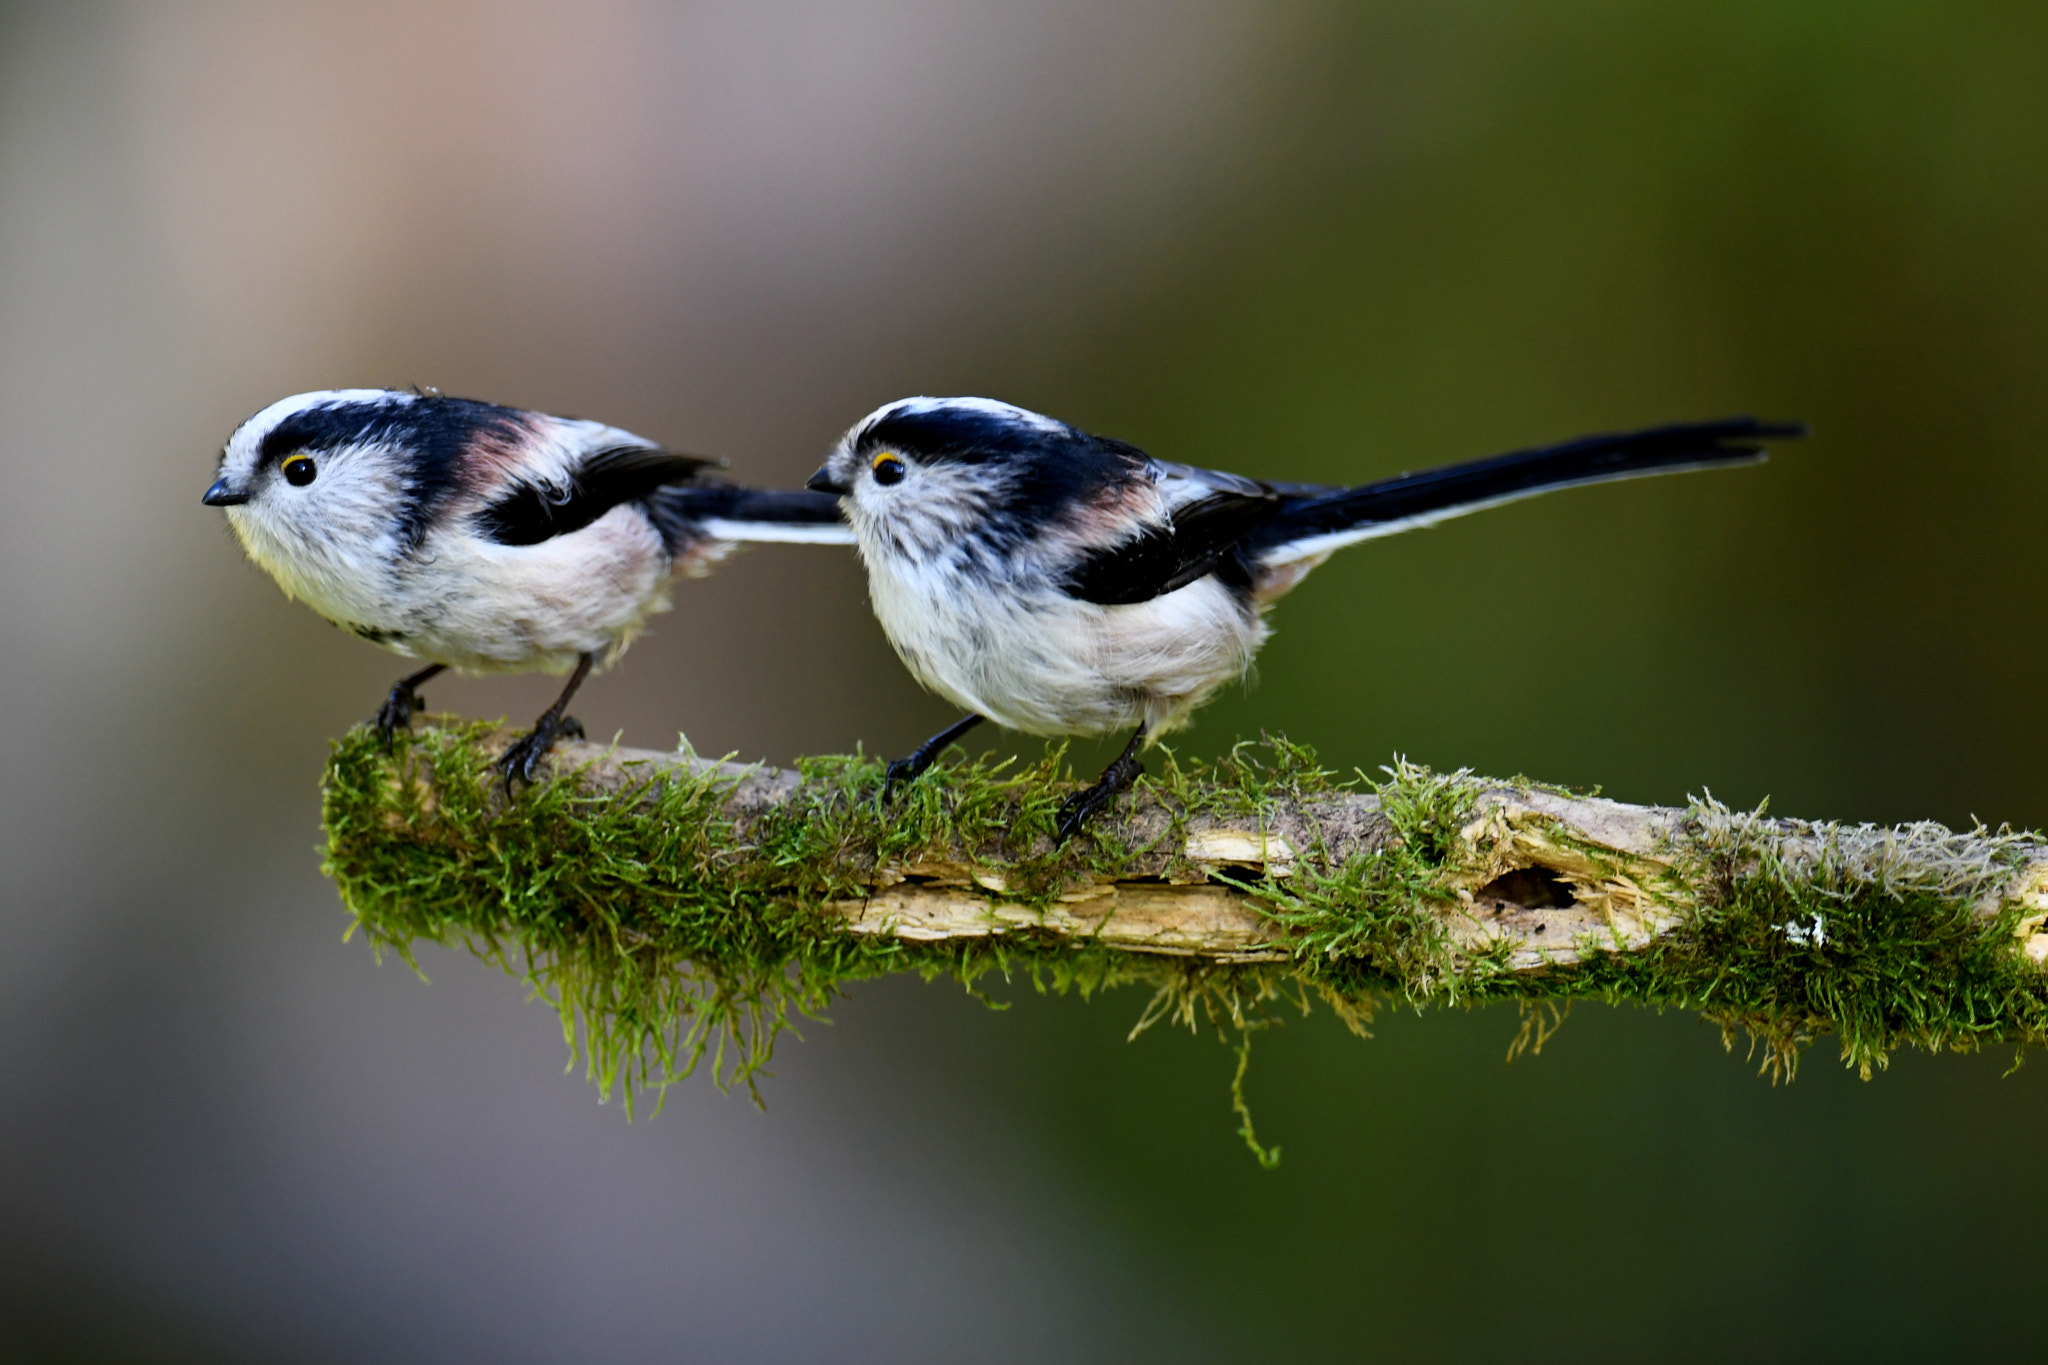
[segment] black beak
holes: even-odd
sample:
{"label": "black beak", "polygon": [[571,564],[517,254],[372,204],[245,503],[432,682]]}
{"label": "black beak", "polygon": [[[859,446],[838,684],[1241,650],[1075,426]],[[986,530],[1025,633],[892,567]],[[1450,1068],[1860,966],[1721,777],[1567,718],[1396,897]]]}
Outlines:
{"label": "black beak", "polygon": [[807,481],[806,488],[814,491],[847,497],[852,491],[851,487],[834,479],[829,472],[829,466],[822,466]]}
{"label": "black beak", "polygon": [[231,488],[226,479],[222,478],[214,482],[202,497],[202,504],[213,507],[224,507],[241,505],[249,502],[250,496],[248,492]]}

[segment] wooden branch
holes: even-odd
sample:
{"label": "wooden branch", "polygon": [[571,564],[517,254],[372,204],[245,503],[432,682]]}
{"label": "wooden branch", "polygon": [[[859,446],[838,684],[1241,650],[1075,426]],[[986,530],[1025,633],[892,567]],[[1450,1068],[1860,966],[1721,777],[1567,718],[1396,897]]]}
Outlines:
{"label": "wooden branch", "polygon": [[[1535,787],[1473,783],[1471,809],[1453,831],[1462,863],[1443,880],[1454,896],[1427,906],[1464,953],[1492,958],[1505,947],[1510,970],[1533,973],[1578,962],[1585,953],[1636,952],[1677,930],[1721,889],[1705,882],[1719,852],[1740,839],[1753,869],[1774,863],[1780,876],[1799,884],[1823,869],[1839,882],[1873,887],[1934,885],[1956,889],[1987,920],[2017,905],[2013,948],[2037,964],[2048,960],[2048,844],[1919,825],[1896,829],[1818,824],[1720,809],[1640,806]],[[1267,877],[1284,885],[1310,856],[1319,871],[1383,850],[1396,835],[1376,793],[1342,791],[1278,801],[1259,815],[1196,814],[1176,822],[1169,802],[1143,791],[1099,823],[1096,834],[1140,851],[1113,875],[1074,866],[1051,904],[1035,907],[1005,899],[1012,849],[967,847],[874,863],[865,895],[822,902],[851,932],[922,942],[986,938],[1025,928],[1112,949],[1232,962],[1285,962],[1291,955],[1254,884]],[[798,772],[650,751],[565,742],[552,760],[586,795],[622,794],[674,773],[719,783],[738,839],[803,790]]]}
{"label": "wooden branch", "polygon": [[366,731],[338,741],[325,788],[330,872],[373,941],[405,952],[421,938],[477,945],[551,991],[615,1067],[674,1062],[669,1035],[694,1058],[707,1009],[724,1028],[774,1031],[787,1004],[816,1009],[846,980],[896,969],[975,976],[1024,969],[1064,987],[1148,981],[1191,1023],[1195,1000],[1235,1022],[1290,978],[1356,1019],[1387,995],[1413,1003],[1586,997],[1697,1009],[1762,1039],[1783,1066],[1816,1034],[1832,1031],[1865,1074],[1902,1044],[1937,1048],[2048,1040],[2048,851],[2040,837],[1924,824],[1888,829],[1777,819],[1718,806],[1651,807],[1398,765],[1374,791],[1337,788],[1286,742],[1201,769],[1154,755],[1154,776],[1065,849],[1051,843],[1052,814],[1065,790],[1055,755],[1028,772],[943,764],[884,808],[878,763],[849,758],[810,760],[803,774],[654,752],[565,743],[550,760],[556,778],[507,801],[487,766],[504,741],[481,727],[425,729],[388,758]]}

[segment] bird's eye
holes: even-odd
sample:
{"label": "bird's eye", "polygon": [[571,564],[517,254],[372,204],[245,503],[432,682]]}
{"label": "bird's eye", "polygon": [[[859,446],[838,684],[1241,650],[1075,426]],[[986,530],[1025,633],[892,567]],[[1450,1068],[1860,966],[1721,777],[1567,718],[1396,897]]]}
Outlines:
{"label": "bird's eye", "polygon": [[906,468],[902,460],[892,454],[885,453],[875,457],[872,463],[872,470],[875,481],[879,484],[886,486],[894,485],[902,481],[906,472]]}
{"label": "bird's eye", "polygon": [[285,460],[280,467],[287,482],[296,487],[304,487],[313,482],[317,474],[317,469],[314,461],[310,456],[303,454],[296,454]]}

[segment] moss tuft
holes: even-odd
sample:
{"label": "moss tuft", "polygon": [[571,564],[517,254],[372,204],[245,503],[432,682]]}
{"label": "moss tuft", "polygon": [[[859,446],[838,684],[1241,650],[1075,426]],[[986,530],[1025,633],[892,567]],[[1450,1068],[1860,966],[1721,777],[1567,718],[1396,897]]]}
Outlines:
{"label": "moss tuft", "polygon": [[1843,1062],[1867,1080],[1901,1047],[1970,1052],[1993,1042],[2038,1043],[2048,1038],[2048,975],[2014,948],[2021,906],[1997,898],[2039,840],[2007,830],[1958,834],[1928,822],[1894,829],[1794,822],[1765,823],[1760,813],[1733,812],[1708,797],[1689,809],[1690,854],[1682,874],[1714,890],[1680,933],[1640,954],[1602,956],[1581,970],[1584,993],[1699,1010],[1721,1026],[1728,1046],[1742,1029],[1772,1080],[1790,1079],[1807,1044],[1825,1033],[1838,1035]]}

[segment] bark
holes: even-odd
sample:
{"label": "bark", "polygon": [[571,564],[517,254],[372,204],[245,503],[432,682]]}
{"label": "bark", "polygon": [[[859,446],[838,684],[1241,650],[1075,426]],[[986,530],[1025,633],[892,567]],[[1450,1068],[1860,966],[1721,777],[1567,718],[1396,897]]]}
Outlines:
{"label": "bark", "polygon": [[[1540,973],[1578,963],[1588,952],[1634,954],[1677,932],[1702,909],[1723,902],[1734,880],[1765,875],[1794,899],[1808,892],[1814,905],[1857,889],[1947,896],[1988,921],[2015,908],[2012,949],[2038,965],[2048,959],[2048,844],[1983,830],[1959,834],[1929,823],[1886,829],[1771,818],[1710,805],[1682,808],[1634,805],[1535,787],[1475,782],[1454,826],[1428,832],[1452,851],[1441,883],[1450,895],[1424,901],[1463,956],[1504,963],[1514,973]],[[852,932],[922,942],[983,939],[1022,929],[1133,953],[1173,955],[1215,962],[1287,962],[1292,951],[1251,885],[1268,876],[1282,888],[1390,846],[1398,834],[1379,796],[1365,791],[1273,797],[1261,817],[1183,816],[1172,801],[1142,790],[1101,817],[1098,834],[1137,853],[1112,876],[1073,867],[1050,905],[1005,899],[1015,849],[961,847],[903,862],[875,861],[865,896],[827,902]],[[749,826],[797,795],[803,782],[797,772],[726,764],[673,754],[565,743],[553,760],[591,794],[625,791],[663,773],[718,774],[731,783],[724,802],[741,843]],[[1825,915],[1775,926],[1797,943],[1826,937]]]}

